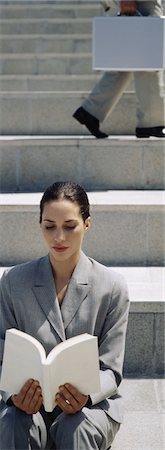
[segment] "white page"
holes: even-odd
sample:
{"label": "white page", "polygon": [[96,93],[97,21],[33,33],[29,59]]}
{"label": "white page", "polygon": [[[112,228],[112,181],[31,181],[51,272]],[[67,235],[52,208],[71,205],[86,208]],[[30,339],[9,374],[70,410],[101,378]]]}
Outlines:
{"label": "white page", "polygon": [[80,392],[84,394],[88,394],[95,393],[100,391],[99,359],[98,354],[97,338],[93,336],[85,341],[80,342],[69,348],[65,348],[56,356],[55,361],[50,364],[50,382],[52,397],[52,405],[46,405],[47,410],[51,410],[53,404],[55,407],[54,399],[60,385],[66,383],[66,382],[70,383],[77,388]]}
{"label": "white page", "polygon": [[44,361],[45,351],[41,344],[35,339],[30,336],[25,337],[23,332],[16,330],[13,333],[12,330],[8,330],[6,334],[4,355],[2,371],[0,385],[0,389],[6,391],[11,392],[16,395],[22,387],[25,382],[30,378],[32,378],[39,381],[42,388],[42,372],[41,359]]}

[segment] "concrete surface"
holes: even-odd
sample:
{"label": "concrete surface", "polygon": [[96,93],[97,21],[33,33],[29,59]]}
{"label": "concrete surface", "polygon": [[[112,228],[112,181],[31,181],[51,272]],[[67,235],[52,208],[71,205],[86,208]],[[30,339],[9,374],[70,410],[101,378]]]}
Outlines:
{"label": "concrete surface", "polygon": [[[89,192],[89,200],[91,205],[92,227],[86,235],[83,246],[86,253],[97,260],[101,260],[104,264],[121,265],[164,265],[164,209],[163,205],[164,201],[163,191],[108,191],[106,192]],[[38,223],[39,217],[39,203],[43,193],[27,194],[0,194],[0,200],[1,222],[1,265],[21,262],[41,256],[45,250],[45,245],[42,238]],[[12,233],[17,228],[17,234]],[[12,253],[11,250],[11,241],[12,243]]]}
{"label": "concrete surface", "polygon": [[126,407],[124,423],[121,426],[119,432],[118,432],[112,445],[112,450],[163,450],[165,443],[165,427],[164,429],[165,422],[164,417],[165,409],[165,381],[158,379],[124,379],[121,385],[120,391],[125,401],[125,409]]}
{"label": "concrete surface", "polygon": [[[164,189],[165,183],[165,147],[162,139],[136,139],[136,137],[124,136],[114,136],[104,140],[100,141],[91,136],[87,138],[72,136],[32,136],[5,136],[0,136],[0,178],[1,192],[41,192],[49,185],[56,181],[63,179],[70,179],[81,184],[89,191],[93,190],[128,189],[143,189],[147,190],[156,189]],[[67,165],[62,162],[67,160]]]}
{"label": "concrete surface", "polygon": [[[8,3],[2,2],[0,9],[0,15],[1,19],[23,19],[30,18],[28,19],[41,18],[53,18],[62,17],[67,18],[87,17],[87,16],[92,18],[93,16],[98,15],[102,13],[102,8],[100,2],[86,2],[76,3],[74,8],[74,2],[72,1],[65,2],[67,6],[62,2],[50,2],[47,6],[47,2],[42,0],[39,2],[25,2],[23,1],[18,3],[17,1],[9,2]],[[49,7],[51,3],[51,8]]]}
{"label": "concrete surface", "polygon": [[[74,92],[72,91],[88,92],[91,90],[102,74],[98,73],[92,73],[90,74],[65,74],[53,75],[55,74],[39,75],[28,74],[20,75],[21,74],[11,75],[13,74],[0,75],[0,88],[1,92],[28,92],[32,91],[36,92],[63,91]],[[133,82],[129,86],[129,90],[133,91],[134,87]],[[0,45],[3,46],[3,42],[0,41]]]}
{"label": "concrete surface", "polygon": [[[91,136],[85,126],[79,124],[72,116],[73,112],[79,107],[86,95],[79,92],[56,92],[22,92],[18,93],[16,92],[0,93],[0,101],[1,105],[0,116],[0,135],[76,135],[78,136],[82,135]],[[136,120],[136,107],[134,93],[127,92],[118,103],[110,118],[107,118],[102,126],[102,130],[105,130],[108,134],[129,135],[135,134]],[[63,61],[63,65],[66,70],[67,61]],[[83,71],[83,61],[80,59],[80,63]],[[78,63],[74,59],[72,66]],[[50,57],[50,64],[54,63]],[[17,62],[15,66],[17,68]],[[54,58],[55,63],[57,63]]]}
{"label": "concrete surface", "polygon": [[30,34],[19,36],[21,35],[2,34],[0,42],[0,51],[7,54],[18,53],[35,53],[39,52],[46,53],[67,53],[65,52],[73,53],[71,52],[80,53],[88,53],[92,51],[92,45],[91,34],[71,34],[73,33],[67,35],[67,40],[65,34],[57,34],[59,35],[52,34],[46,35],[40,34],[38,35]]}
{"label": "concrete surface", "polygon": [[1,33],[12,34],[28,34],[35,33],[33,34],[49,33],[53,33],[57,34],[61,32],[69,33],[76,33],[81,32],[79,33],[89,34],[91,31],[92,22],[90,18],[85,17],[85,18],[70,18],[64,17],[66,18],[44,19],[46,18],[36,19],[5,19],[1,20],[0,26],[1,28]]}

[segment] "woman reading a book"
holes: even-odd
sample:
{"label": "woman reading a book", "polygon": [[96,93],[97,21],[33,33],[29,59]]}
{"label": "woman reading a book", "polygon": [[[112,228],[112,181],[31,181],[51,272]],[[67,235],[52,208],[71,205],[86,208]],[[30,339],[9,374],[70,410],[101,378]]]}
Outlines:
{"label": "woman reading a book", "polygon": [[29,334],[41,342],[47,354],[61,342],[74,336],[87,333],[98,337],[100,376],[100,391],[90,395],[81,394],[70,382],[60,386],[54,394],[54,408],[52,412],[46,412],[43,405],[42,391],[38,380],[29,378],[18,392],[2,392],[2,398],[0,408],[0,450],[12,449],[27,450],[31,449],[86,450],[96,449],[103,450],[109,449],[122,421],[123,414],[122,399],[118,392],[118,387],[122,378],[122,373],[129,305],[127,289],[124,279],[119,274],[86,256],[81,249],[84,236],[89,229],[91,224],[89,203],[87,195],[83,188],[76,184],[68,182],[58,182],[47,188],[40,202],[40,228],[49,251],[47,256],[14,267],[4,272],[1,281],[0,323],[1,345],[1,362],[2,360],[6,329],[15,328]]}

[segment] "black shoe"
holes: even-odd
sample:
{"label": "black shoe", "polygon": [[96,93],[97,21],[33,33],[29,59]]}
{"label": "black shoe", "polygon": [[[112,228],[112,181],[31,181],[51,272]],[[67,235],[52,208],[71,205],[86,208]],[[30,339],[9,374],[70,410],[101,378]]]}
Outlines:
{"label": "black shoe", "polygon": [[156,126],[158,127],[141,128],[136,128],[136,137],[139,138],[148,138],[152,136],[159,138],[165,138],[165,127],[163,126]]}
{"label": "black shoe", "polygon": [[77,109],[73,115],[74,118],[79,122],[84,125],[85,125],[92,135],[93,135],[97,138],[101,139],[103,138],[107,138],[108,136],[107,134],[99,130],[99,120],[92,115],[88,112],[82,107],[81,107]]}

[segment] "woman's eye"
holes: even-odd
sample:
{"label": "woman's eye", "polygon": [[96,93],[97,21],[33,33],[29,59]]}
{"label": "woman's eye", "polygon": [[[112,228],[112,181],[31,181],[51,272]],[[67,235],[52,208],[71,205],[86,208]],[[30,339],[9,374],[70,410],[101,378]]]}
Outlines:
{"label": "woman's eye", "polygon": [[[77,225],[70,226],[66,225],[65,227],[64,225],[64,230],[73,230],[76,226]],[[52,230],[56,228],[55,224],[54,226],[45,226],[45,229],[48,230]]]}

